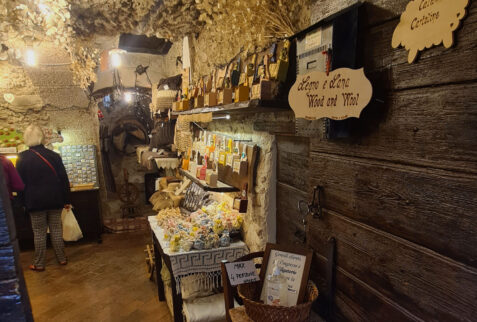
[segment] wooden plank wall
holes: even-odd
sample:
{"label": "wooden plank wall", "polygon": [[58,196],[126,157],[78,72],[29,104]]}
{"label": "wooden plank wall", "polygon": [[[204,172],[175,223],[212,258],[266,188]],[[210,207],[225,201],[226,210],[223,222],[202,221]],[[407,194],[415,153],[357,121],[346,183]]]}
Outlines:
{"label": "wooden plank wall", "polygon": [[[384,321],[431,320],[448,321],[477,319],[477,4],[474,0],[468,7],[468,15],[455,35],[455,46],[449,50],[439,46],[423,52],[415,64],[407,64],[407,52],[403,49],[391,49],[392,34],[408,0],[375,0],[366,2],[365,55],[365,71],[377,91],[381,93],[384,104],[375,103],[364,110],[361,118],[353,128],[350,139],[331,140],[278,135],[277,230],[278,242],[299,244],[302,226],[297,209],[298,200],[311,200],[312,187],[318,184],[324,188],[324,215],[322,219],[310,219],[307,231],[308,243],[315,251],[312,277],[324,288],[321,277],[324,271],[325,242],[332,236],[337,239],[335,312],[337,320],[370,321]],[[314,7],[314,21],[333,13],[352,2],[344,0],[320,0]]]}

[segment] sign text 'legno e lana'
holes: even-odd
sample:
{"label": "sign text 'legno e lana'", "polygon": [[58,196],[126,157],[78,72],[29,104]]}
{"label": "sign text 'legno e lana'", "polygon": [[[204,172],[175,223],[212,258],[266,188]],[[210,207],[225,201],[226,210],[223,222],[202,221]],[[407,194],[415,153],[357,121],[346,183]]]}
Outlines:
{"label": "sign text 'legno e lana'", "polygon": [[363,68],[359,69],[340,68],[336,70],[332,71],[328,75],[324,72],[317,71],[302,75],[298,75],[297,80],[290,90],[289,97],[289,103],[295,114],[295,118],[304,118],[310,120],[320,119],[325,117],[336,120],[341,120],[352,117],[359,118],[361,111],[367,106],[371,99],[372,95],[372,86],[369,80],[365,76]]}
{"label": "sign text 'legno e lana'", "polygon": [[454,41],[453,37],[453,33],[459,26],[460,20],[464,18],[469,0],[413,0],[408,3],[405,11],[401,16],[400,21],[393,34],[392,41],[392,47],[396,49],[399,45],[403,45],[409,52],[408,57],[409,64],[415,61],[418,52],[436,45],[443,43],[444,47],[448,48],[452,46]]}

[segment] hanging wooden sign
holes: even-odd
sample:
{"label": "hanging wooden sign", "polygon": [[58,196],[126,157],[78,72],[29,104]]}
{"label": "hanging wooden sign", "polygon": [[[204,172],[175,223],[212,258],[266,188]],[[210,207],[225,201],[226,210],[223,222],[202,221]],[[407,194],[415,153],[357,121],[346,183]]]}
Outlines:
{"label": "hanging wooden sign", "polygon": [[289,103],[295,114],[295,118],[304,118],[310,120],[320,119],[325,117],[337,120],[341,120],[352,117],[358,118],[361,112],[368,104],[372,96],[372,86],[369,80],[365,76],[363,68],[359,69],[340,68],[329,73],[315,71],[304,75],[299,75],[289,94]]}
{"label": "hanging wooden sign", "polygon": [[458,28],[461,19],[463,19],[466,13],[466,8],[469,2],[468,0],[413,0],[408,3],[405,11],[401,16],[400,22],[394,31],[392,39],[392,47],[396,48],[400,45],[404,46],[409,52],[408,57],[408,62],[413,63],[416,59],[418,52],[436,45],[443,43],[444,47],[448,48],[453,45],[453,32]]}

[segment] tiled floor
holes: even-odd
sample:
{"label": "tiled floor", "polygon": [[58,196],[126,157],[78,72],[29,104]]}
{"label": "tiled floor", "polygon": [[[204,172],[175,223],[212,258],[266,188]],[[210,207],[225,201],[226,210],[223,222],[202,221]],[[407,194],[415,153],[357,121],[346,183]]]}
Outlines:
{"label": "tiled floor", "polygon": [[156,287],[154,282],[149,281],[146,269],[144,250],[146,243],[150,242],[150,236],[144,232],[116,234],[103,234],[103,244],[86,244],[69,246],[66,250],[69,261],[67,266],[59,266],[54,257],[53,250],[49,249],[46,270],[42,272],[34,272],[27,269],[33,252],[21,252],[21,261],[31,302],[34,318],[36,322],[47,321],[157,321],[165,322],[172,321],[169,311],[165,302],[158,302]]}

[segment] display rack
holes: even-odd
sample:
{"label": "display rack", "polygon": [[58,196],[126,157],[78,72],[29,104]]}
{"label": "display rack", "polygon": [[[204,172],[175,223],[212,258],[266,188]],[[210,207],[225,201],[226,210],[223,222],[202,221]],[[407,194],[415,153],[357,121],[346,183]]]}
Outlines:
{"label": "display rack", "polygon": [[184,111],[171,111],[171,115],[186,115],[206,113],[213,113],[217,114],[226,113],[247,113],[251,112],[255,113],[264,112],[276,112],[289,110],[288,102],[281,100],[275,100],[269,101],[263,100],[256,99],[252,100],[234,103],[218,106],[198,108],[188,110]]}
{"label": "display rack", "polygon": [[220,181],[217,182],[217,187],[212,187],[208,185],[207,184],[204,180],[201,180],[197,178],[190,172],[183,169],[179,169],[181,174],[187,177],[192,181],[199,185],[204,191],[221,192],[237,192],[240,190],[239,189],[232,186],[226,184]]}

